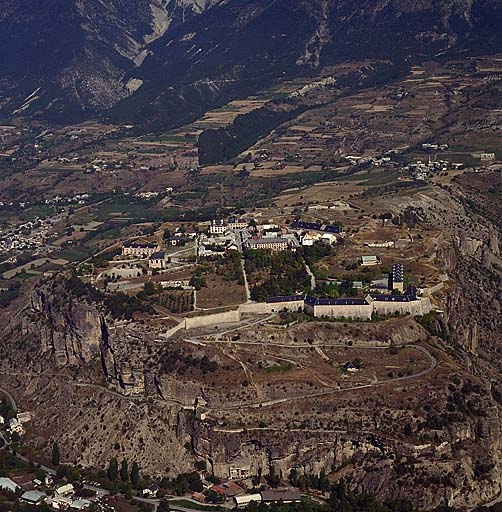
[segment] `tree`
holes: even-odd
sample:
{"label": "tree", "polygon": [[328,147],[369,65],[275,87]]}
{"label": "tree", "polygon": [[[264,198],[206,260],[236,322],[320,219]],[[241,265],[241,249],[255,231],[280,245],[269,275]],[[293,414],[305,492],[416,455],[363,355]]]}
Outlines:
{"label": "tree", "polygon": [[131,470],[131,474],[130,476],[133,487],[137,487],[139,483],[139,468],[137,463],[133,462]]}
{"label": "tree", "polygon": [[127,460],[124,459],[121,463],[120,472],[121,481],[126,482],[129,480],[129,473]]}
{"label": "tree", "polygon": [[160,512],[169,512],[170,510],[170,508],[169,501],[165,499],[161,499],[157,508],[157,511]]}
{"label": "tree", "polygon": [[110,461],[107,472],[109,480],[114,483],[117,479],[118,467],[118,463],[116,459],[117,458],[112,458]]}
{"label": "tree", "polygon": [[58,444],[55,442],[53,445],[52,450],[51,459],[53,466],[59,466],[60,462],[60,450]]}

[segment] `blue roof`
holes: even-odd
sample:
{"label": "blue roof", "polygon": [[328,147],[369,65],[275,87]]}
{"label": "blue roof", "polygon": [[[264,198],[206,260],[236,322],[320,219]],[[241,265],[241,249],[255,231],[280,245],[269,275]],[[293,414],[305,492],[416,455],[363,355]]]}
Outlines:
{"label": "blue roof", "polygon": [[337,225],[323,225],[320,223],[301,221],[297,220],[292,222],[291,225],[292,228],[297,228],[316,231],[320,231],[330,233],[342,233],[343,230],[341,226]]}
{"label": "blue roof", "polygon": [[330,305],[336,306],[347,305],[368,305],[368,302],[363,298],[343,298],[335,299],[323,298],[317,300],[315,305],[323,306]]}
{"label": "blue roof", "polygon": [[295,221],[290,225],[294,228],[308,229],[312,230],[316,230],[320,231],[322,227],[323,226],[319,223],[308,222],[302,221]]}
{"label": "blue roof", "polygon": [[342,227],[337,225],[332,225],[330,226],[326,226],[324,230],[325,232],[332,233],[341,233],[342,231]]}
{"label": "blue roof", "polygon": [[160,251],[160,252],[153,253],[150,257],[151,260],[165,259],[165,253],[164,251]]}
{"label": "blue roof", "polygon": [[310,306],[314,306],[316,303],[318,299],[315,297],[307,295],[305,298],[305,304]]}
{"label": "blue roof", "polygon": [[412,299],[407,295],[372,295],[373,300],[381,302],[410,302]]}

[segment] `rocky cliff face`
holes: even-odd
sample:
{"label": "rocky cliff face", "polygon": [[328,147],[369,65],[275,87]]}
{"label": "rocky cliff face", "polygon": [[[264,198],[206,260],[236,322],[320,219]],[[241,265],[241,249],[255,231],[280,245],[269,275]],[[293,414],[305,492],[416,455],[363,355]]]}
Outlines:
{"label": "rocky cliff face", "polygon": [[211,5],[211,0],[204,2],[193,0],[145,0],[131,1],[113,0],[105,2],[89,0],[75,0],[62,2],[58,0],[17,2],[10,0],[0,0],[0,43],[3,49],[3,57],[0,63],[0,72],[2,79],[0,86],[4,99],[0,105],[3,114],[31,116],[36,113],[57,119],[60,114],[62,120],[85,111],[90,113],[109,108],[121,99],[126,97],[142,84],[122,80],[126,71],[141,65],[148,52],[147,46],[171,29]]}

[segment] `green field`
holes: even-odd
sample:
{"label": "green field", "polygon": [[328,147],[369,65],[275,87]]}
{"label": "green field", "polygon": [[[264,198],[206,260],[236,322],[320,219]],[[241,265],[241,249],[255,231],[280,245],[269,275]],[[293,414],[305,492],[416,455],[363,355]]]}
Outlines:
{"label": "green field", "polygon": [[84,259],[89,256],[89,251],[82,247],[73,247],[71,248],[67,248],[57,254],[57,257],[73,262],[79,261]]}

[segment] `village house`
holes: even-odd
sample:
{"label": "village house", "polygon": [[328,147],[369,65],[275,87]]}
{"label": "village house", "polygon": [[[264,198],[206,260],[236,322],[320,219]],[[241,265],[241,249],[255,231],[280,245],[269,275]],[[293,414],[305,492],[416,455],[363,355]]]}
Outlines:
{"label": "village house", "polygon": [[66,510],[72,505],[73,501],[71,498],[64,496],[59,496],[57,495],[50,499],[49,503],[54,509],[59,510]]}
{"label": "village house", "polygon": [[234,217],[230,217],[227,224],[229,229],[236,230],[245,229],[248,227],[249,223],[245,219],[241,218]]}
{"label": "village house", "polygon": [[238,459],[230,464],[229,469],[229,479],[244,479],[249,478],[252,474],[252,469],[249,460],[243,459]]}
{"label": "village house", "polygon": [[21,423],[26,423],[31,421],[32,417],[30,412],[21,412],[17,414],[17,420]]}
{"label": "village house", "polygon": [[344,369],[348,372],[349,372],[353,373],[358,371],[358,369],[354,363],[353,362],[349,362],[344,365]]}

